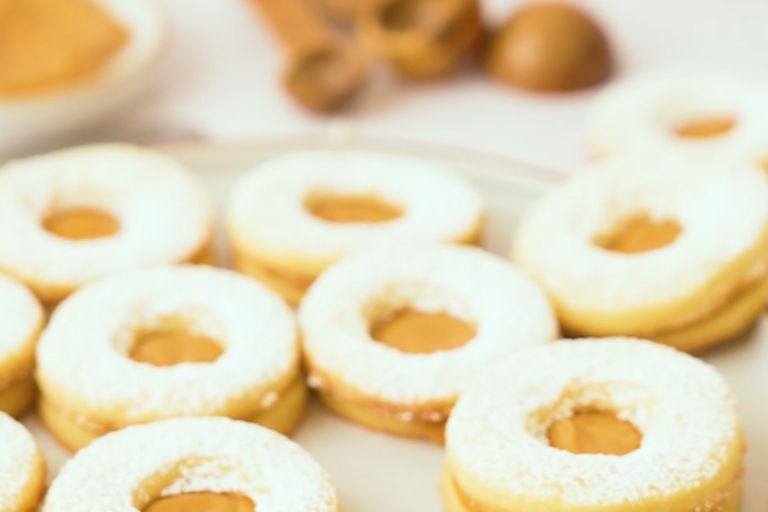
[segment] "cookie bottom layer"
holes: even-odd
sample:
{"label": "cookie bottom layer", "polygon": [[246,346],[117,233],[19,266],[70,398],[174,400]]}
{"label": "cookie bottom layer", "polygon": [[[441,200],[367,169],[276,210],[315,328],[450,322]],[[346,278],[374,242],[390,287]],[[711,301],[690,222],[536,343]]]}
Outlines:
{"label": "cookie bottom layer", "polygon": [[690,353],[698,353],[728,341],[749,329],[761,314],[768,298],[768,277],[765,277],[743,290],[723,307],[716,310],[710,315],[686,327],[668,332],[649,335],[650,339],[666,344]]}
{"label": "cookie bottom layer", "polygon": [[[235,248],[234,253],[234,266],[236,270],[257,280],[282,297],[291,307],[297,307],[317,276],[317,271],[311,272],[304,271],[300,268],[279,268],[250,255],[246,251]],[[462,245],[479,245],[482,233],[483,219],[480,219],[475,227],[468,233],[451,242]]]}
{"label": "cookie bottom layer", "polygon": [[[38,410],[41,418],[47,429],[62,446],[73,452],[82,448],[97,438],[110,432],[112,429],[87,420],[79,420],[76,415],[64,411],[42,397],[38,405]],[[275,403],[251,417],[242,419],[253,422],[286,435],[290,435],[298,425],[304,416],[308,402],[308,391],[301,377],[298,377],[288,386]]]}
{"label": "cookie bottom layer", "polygon": [[[689,353],[699,353],[719,345],[730,341],[735,337],[749,329],[759,317],[768,299],[768,277],[764,277],[750,285],[747,286],[722,306],[714,309],[710,314],[696,321],[678,328],[648,332],[634,332],[620,333],[624,335],[648,339],[671,346]],[[566,332],[569,337],[608,336],[601,329],[597,329],[593,332],[582,330],[571,330],[566,328]]]}
{"label": "cookie bottom layer", "polygon": [[[417,419],[408,421],[399,419],[393,414],[388,414],[373,407],[340,399],[331,393],[320,391],[318,396],[323,405],[338,415],[371,429],[399,436],[430,440],[439,443],[444,443],[445,420],[434,422],[421,421]],[[415,419],[418,415],[413,414]]]}
{"label": "cookie bottom layer", "polygon": [[235,255],[235,267],[238,271],[255,279],[279,295],[292,307],[297,307],[305,294],[313,282],[315,276],[310,277],[295,271],[291,271],[286,269],[275,269],[255,259],[238,254]]}
{"label": "cookie bottom layer", "polygon": [[[449,471],[444,468],[440,476],[439,488],[445,512],[517,512],[512,509],[491,508],[475,503],[470,503],[470,500],[462,495]],[[688,511],[679,512],[698,512],[702,511],[713,512],[739,512],[741,508],[741,483],[738,479],[729,486],[732,491],[715,497],[706,496],[702,498],[702,502]],[[632,510],[669,510],[661,504],[651,504],[644,508],[640,506],[632,507]],[[557,512],[557,509],[547,508],[548,512]],[[620,505],[612,510],[621,510]]]}

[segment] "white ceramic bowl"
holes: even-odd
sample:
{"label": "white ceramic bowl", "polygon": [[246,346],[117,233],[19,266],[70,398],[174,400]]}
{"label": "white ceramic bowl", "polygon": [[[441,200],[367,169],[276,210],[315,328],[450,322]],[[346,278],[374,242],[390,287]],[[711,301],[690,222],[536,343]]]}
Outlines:
{"label": "white ceramic bowl", "polygon": [[105,66],[96,76],[68,88],[21,98],[0,99],[0,153],[19,147],[42,142],[93,125],[115,113],[144,91],[151,79],[166,41],[168,30],[162,13],[154,0],[96,0],[98,4],[107,10],[129,30],[131,36],[128,42]]}

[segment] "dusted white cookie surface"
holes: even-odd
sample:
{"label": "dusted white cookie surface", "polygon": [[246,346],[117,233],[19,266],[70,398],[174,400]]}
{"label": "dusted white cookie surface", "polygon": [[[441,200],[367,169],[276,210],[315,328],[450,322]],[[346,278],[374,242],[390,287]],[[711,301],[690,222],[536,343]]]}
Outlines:
{"label": "dusted white cookie surface", "polygon": [[[30,366],[33,352],[32,344],[37,331],[41,328],[44,318],[42,308],[36,299],[24,286],[12,279],[0,275],[0,370],[5,368],[4,361],[25,356],[21,354],[29,353]],[[5,376],[0,373],[0,385],[4,380]],[[15,377],[11,375],[7,377]]]}
{"label": "dusted white cookie surface", "polygon": [[[673,152],[706,158],[728,154],[737,159],[758,162],[768,160],[768,119],[765,114],[768,109],[768,78],[764,76],[740,76],[718,73],[669,71],[650,74],[628,79],[604,90],[593,103],[589,117],[587,135],[589,149],[597,157],[636,153],[661,154]],[[680,134],[692,123],[704,123],[715,129],[714,133],[683,136]]]}
{"label": "dusted white cookie surface", "polygon": [[[230,202],[227,218],[228,231],[236,247],[246,254],[282,268],[294,266],[299,273],[318,273],[328,265],[349,254],[380,245],[460,241],[473,236],[481,223],[483,208],[480,196],[468,183],[438,165],[422,159],[373,152],[336,150],[332,151],[294,151],[265,162],[244,175],[236,184]],[[402,215],[386,222],[329,222],[312,215],[305,206],[309,197],[320,194],[375,197],[402,210]]]}
{"label": "dusted white cookie surface", "polygon": [[[211,235],[211,209],[203,189],[182,165],[158,153],[126,145],[96,145],[65,150],[10,163],[0,168],[0,270],[19,278],[40,295],[58,295],[96,279],[126,270],[186,261],[205,247]],[[52,212],[83,208],[101,211],[115,218],[120,229],[114,235],[90,240],[73,240],[54,235],[43,228],[43,220]]]}
{"label": "dusted white cookie surface", "polygon": [[0,411],[0,512],[16,512],[21,503],[30,500],[26,493],[37,491],[30,488],[30,483],[33,479],[40,478],[42,472],[40,454],[32,436],[22,425],[4,413]]}
{"label": "dusted white cookie surface", "polygon": [[[260,398],[274,403],[274,393],[268,398],[269,388],[291,373],[298,373],[298,344],[294,319],[288,307],[276,296],[253,280],[230,271],[204,266],[179,266],[132,272],[103,280],[83,288],[59,305],[42,337],[38,349],[38,382],[45,397],[60,408],[84,415],[86,420],[117,426],[183,415],[228,415],[246,417],[257,412]],[[131,360],[128,355],[137,330],[151,328],[167,317],[183,321],[190,332],[206,336],[221,344],[223,352],[215,361],[208,363],[183,363],[168,367],[159,367]]]}
{"label": "dusted white cookie surface", "polygon": [[[515,357],[520,349],[552,340],[558,333],[553,313],[543,294],[529,278],[503,259],[476,248],[445,245],[418,245],[413,247],[394,247],[357,254],[344,260],[321,275],[303,301],[299,314],[305,350],[312,367],[375,399],[402,405],[436,404],[451,405],[461,391],[491,363],[501,357]],[[405,353],[374,340],[370,333],[371,325],[377,317],[404,308],[409,308],[428,313],[447,313],[476,327],[476,336],[459,348],[419,354]]]}
{"label": "dusted white cookie surface", "polygon": [[235,493],[249,498],[260,512],[337,512],[338,506],[335,492],[325,471],[298,445],[277,433],[253,424],[220,418],[187,418],[161,421],[153,424],[130,427],[97,440],[79,452],[65,466],[50,488],[43,508],[43,512],[129,512],[142,510],[152,499],[194,492]]}
{"label": "dusted white cookie surface", "polygon": [[[514,239],[513,260],[541,283],[555,301],[574,311],[586,311],[609,315],[663,307],[683,301],[707,289],[735,265],[742,263],[744,279],[764,263],[764,255],[758,250],[768,242],[768,180],[754,165],[721,159],[699,160],[628,155],[593,163],[545,197],[524,216]],[[669,245],[638,254],[629,254],[603,249],[596,240],[639,214],[657,221],[673,221],[681,227],[681,234]],[[654,327],[627,325],[626,329]]]}
{"label": "dusted white cookie surface", "polygon": [[[447,425],[447,465],[458,485],[471,494],[481,493],[491,507],[495,498],[536,508],[549,503],[567,509],[626,506],[628,511],[645,502],[651,510],[669,510],[651,506],[675,495],[690,507],[679,510],[704,510],[694,497],[701,486],[710,491],[721,491],[739,477],[742,450],[741,431],[736,406],[726,383],[714,367],[667,347],[625,338],[607,338],[598,340],[566,340],[531,349],[521,358],[510,358],[484,373],[460,398]],[[641,447],[624,456],[576,454],[549,446],[546,433],[552,422],[584,409],[613,411],[619,418],[632,422],[642,433]]]}

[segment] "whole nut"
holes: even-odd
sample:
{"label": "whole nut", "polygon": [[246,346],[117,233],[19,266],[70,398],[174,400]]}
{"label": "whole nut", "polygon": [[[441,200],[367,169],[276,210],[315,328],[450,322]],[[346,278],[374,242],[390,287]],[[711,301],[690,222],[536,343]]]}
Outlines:
{"label": "whole nut", "polygon": [[495,36],[490,46],[487,62],[488,73],[503,82],[528,89],[544,91],[568,91],[589,87],[605,80],[612,71],[612,55],[607,39],[597,24],[579,9],[565,4],[551,3],[541,3],[525,7],[513,14]]}

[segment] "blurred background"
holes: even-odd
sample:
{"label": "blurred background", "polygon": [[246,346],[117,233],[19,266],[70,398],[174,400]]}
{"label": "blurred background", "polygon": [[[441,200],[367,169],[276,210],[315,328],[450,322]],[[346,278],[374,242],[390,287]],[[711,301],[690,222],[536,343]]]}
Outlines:
{"label": "blurred background", "polygon": [[[506,20],[532,3],[519,0],[481,0],[485,37],[479,48],[443,76],[416,79],[405,77],[379,59],[367,65],[365,85],[353,99],[328,114],[305,108],[287,93],[282,78],[290,55],[302,44],[313,44],[314,23],[321,19],[336,38],[358,50],[366,59],[375,51],[355,37],[351,23],[331,15],[322,4],[332,0],[155,0],[163,18],[163,48],[139,87],[93,120],[56,129],[56,122],[72,113],[50,112],[42,107],[20,120],[17,103],[35,104],[40,96],[0,98],[0,154],[5,158],[64,144],[109,139],[156,141],[184,139],[234,141],[316,134],[334,136],[357,135],[455,146],[510,156],[566,173],[585,159],[581,131],[588,100],[607,82],[596,78],[596,84],[567,91],[542,91],[540,87],[507,83],[488,76],[488,49]],[[579,7],[606,39],[611,57],[611,80],[646,71],[673,67],[759,71],[768,67],[765,51],[768,46],[768,3],[764,0],[652,0],[642,1],[584,0],[570,4]],[[46,3],[41,0],[0,0],[0,30],[13,5],[26,2]],[[136,1],[137,5],[149,0],[98,1],[105,9]],[[77,103],[77,111],[89,111],[95,103],[87,98]],[[552,37],[545,27],[539,35],[534,21],[532,39]],[[568,40],[568,30],[558,30],[567,48],[580,43]],[[0,32],[0,71],[7,41]],[[320,17],[314,20],[305,19],[308,8]],[[35,127],[22,134],[20,125]],[[290,38],[305,39],[293,46]],[[359,6],[375,0],[357,0]],[[37,137],[47,127],[50,133]]]}

